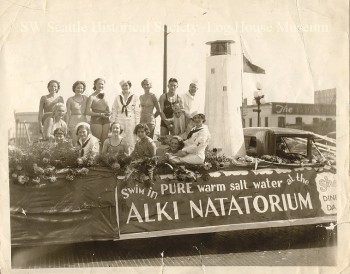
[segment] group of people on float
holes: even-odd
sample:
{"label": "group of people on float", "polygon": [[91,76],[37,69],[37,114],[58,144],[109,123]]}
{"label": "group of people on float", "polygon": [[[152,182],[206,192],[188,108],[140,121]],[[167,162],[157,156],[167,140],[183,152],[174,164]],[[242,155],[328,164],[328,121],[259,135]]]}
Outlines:
{"label": "group of people on float", "polygon": [[[146,78],[141,83],[144,93],[139,97],[130,90],[132,86],[131,82],[124,80],[119,83],[122,90],[116,97],[110,110],[103,92],[106,81],[98,77],[93,84],[93,93],[89,96],[85,96],[86,84],[82,81],[77,81],[71,86],[75,96],[69,97],[65,105],[63,98],[58,95],[60,84],[57,80],[51,80],[47,86],[49,94],[41,97],[38,116],[39,124],[44,140],[55,140],[59,143],[69,135],[74,146],[79,146],[82,158],[89,153],[115,154],[124,153],[137,159],[164,154],[171,162],[178,163],[200,164],[204,162],[205,149],[209,143],[210,135],[208,128],[205,124],[205,115],[201,112],[196,111],[192,112],[196,103],[194,97],[198,89],[196,81],[190,84],[188,92],[181,96],[177,94],[178,82],[176,78],[170,78],[168,82],[168,92],[161,95],[159,99],[151,92],[152,82]],[[158,150],[153,140],[156,123],[155,119],[159,114],[161,118],[160,136],[169,136],[170,141],[167,149]],[[88,124],[88,116],[91,116]]]}

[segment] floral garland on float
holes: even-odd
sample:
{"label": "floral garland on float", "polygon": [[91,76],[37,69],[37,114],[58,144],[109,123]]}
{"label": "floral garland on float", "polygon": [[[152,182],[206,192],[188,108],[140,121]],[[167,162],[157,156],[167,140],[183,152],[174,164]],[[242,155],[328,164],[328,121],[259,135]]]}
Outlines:
{"label": "floral garland on float", "polygon": [[[84,158],[79,157],[79,150],[68,143],[58,146],[54,143],[38,142],[30,146],[21,148],[9,147],[9,167],[10,181],[22,185],[35,185],[42,186],[48,183],[52,183],[56,182],[58,177],[63,177],[68,181],[73,181],[78,178],[84,177],[88,175],[90,169],[96,167],[106,167],[114,171],[115,176],[123,176],[125,181],[131,181],[142,184],[146,187],[150,187],[155,182],[155,178],[162,174],[171,174],[179,181],[196,181],[199,176],[206,180],[210,178],[209,172],[221,170],[253,169],[271,167],[277,164],[282,165],[287,164],[293,166],[303,166],[308,164],[305,160],[295,158],[291,159],[284,159],[278,156],[264,155],[259,158],[251,156],[245,156],[234,159],[223,154],[217,148],[211,149],[207,149],[205,153],[205,162],[201,165],[172,164],[166,160],[159,161],[159,157],[156,157],[134,160],[129,156],[122,154],[113,155],[109,154],[103,156],[91,154],[85,155]],[[335,160],[331,157],[313,159],[311,164],[317,163],[321,165],[335,165]]]}
{"label": "floral garland on float", "polygon": [[9,147],[8,153],[9,159],[9,166],[10,182],[17,183],[23,185],[36,185],[41,186],[50,183],[56,182],[58,177],[61,177],[65,174],[66,181],[72,181],[76,178],[82,177],[87,175],[89,170],[87,167],[95,164],[93,157],[87,157],[83,159],[79,157],[79,151],[67,143],[61,146],[57,146],[56,144],[47,142],[38,142],[28,146],[19,148],[15,147]]}

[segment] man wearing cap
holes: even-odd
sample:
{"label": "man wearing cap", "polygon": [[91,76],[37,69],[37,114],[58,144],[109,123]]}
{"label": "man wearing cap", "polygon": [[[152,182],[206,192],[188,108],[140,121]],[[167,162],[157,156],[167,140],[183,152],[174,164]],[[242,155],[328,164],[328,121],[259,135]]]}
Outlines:
{"label": "man wearing cap", "polygon": [[193,111],[198,110],[198,103],[196,99],[195,100],[195,95],[198,89],[198,84],[195,80],[191,82],[189,86],[189,90],[185,93],[182,96],[184,105],[184,109],[185,111],[188,115],[192,113]]}

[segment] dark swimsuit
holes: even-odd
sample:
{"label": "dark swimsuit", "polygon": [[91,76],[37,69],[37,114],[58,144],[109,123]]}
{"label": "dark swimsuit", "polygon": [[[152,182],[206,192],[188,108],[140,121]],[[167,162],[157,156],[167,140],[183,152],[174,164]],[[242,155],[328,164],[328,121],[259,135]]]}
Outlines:
{"label": "dark swimsuit", "polygon": [[[105,125],[110,123],[109,118],[110,117],[100,116],[91,116],[90,124],[92,125],[93,124]],[[96,110],[93,106],[95,102],[94,100],[91,105],[91,110],[96,113],[104,113],[108,112],[108,106],[106,101],[106,109],[102,111],[103,110],[97,109]],[[104,96],[104,94],[103,93],[99,93],[96,97],[101,100],[103,100]]]}
{"label": "dark swimsuit", "polygon": [[[96,124],[105,125],[110,123],[109,119],[108,117],[98,116],[91,116],[90,124]],[[98,113],[105,113],[97,110],[96,110],[92,110],[93,112]]]}
{"label": "dark swimsuit", "polygon": [[[169,118],[173,118],[173,108],[172,106],[177,103],[179,103],[179,97],[180,96],[176,95],[176,101],[172,103],[168,100],[167,93],[166,95],[166,100],[164,101],[164,105],[163,112],[166,118],[169,119]],[[167,128],[167,126],[162,119],[161,124],[161,126]]]}

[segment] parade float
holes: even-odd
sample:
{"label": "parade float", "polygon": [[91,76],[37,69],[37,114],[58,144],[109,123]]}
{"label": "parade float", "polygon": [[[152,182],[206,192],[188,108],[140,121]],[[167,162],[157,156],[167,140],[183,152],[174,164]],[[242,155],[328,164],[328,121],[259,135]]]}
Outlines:
{"label": "parade float", "polygon": [[[80,158],[77,150],[71,147],[57,147],[52,144],[39,142],[23,148],[12,147],[9,151],[9,169],[11,224],[11,242],[13,246],[108,240],[119,240],[260,228],[315,224],[336,222],[336,207],[335,152],[333,147],[314,142],[320,137],[310,132],[281,128],[242,128],[239,95],[234,92],[241,83],[236,82],[228,76],[239,72],[239,65],[229,53],[229,46],[234,41],[216,41],[211,43],[211,53],[207,62],[207,79],[205,111],[208,126],[212,135],[211,143],[207,150],[204,164],[195,166],[175,165],[157,157],[134,161],[126,156],[114,155]],[[327,138],[329,142],[336,143],[333,139]]]}

